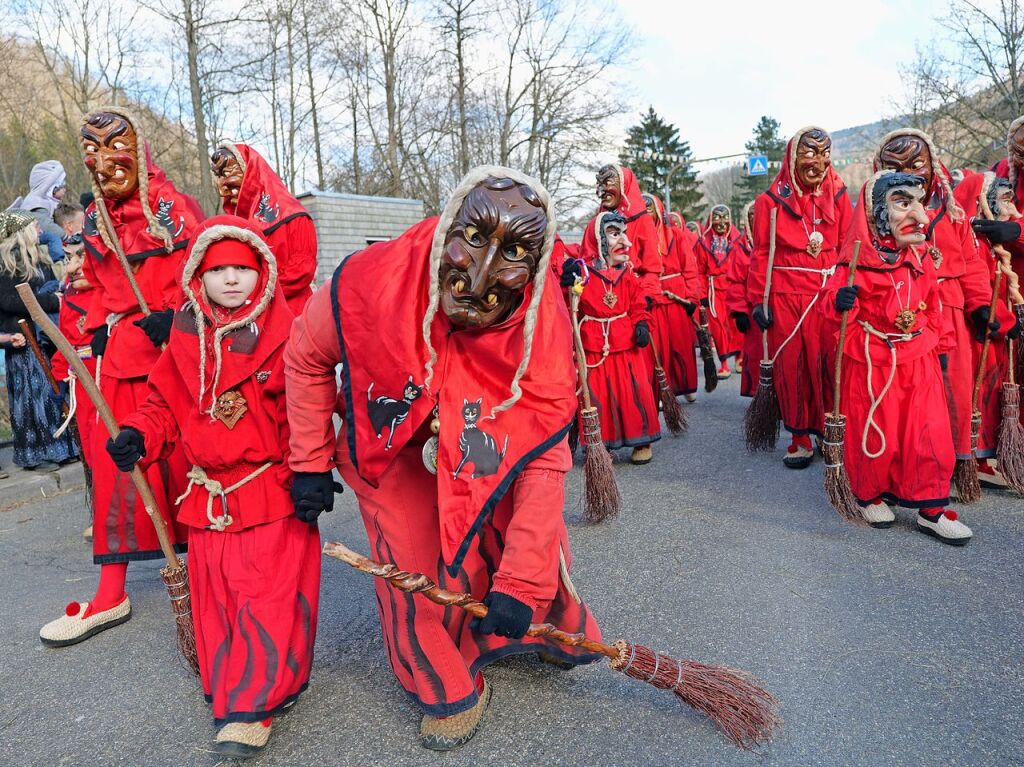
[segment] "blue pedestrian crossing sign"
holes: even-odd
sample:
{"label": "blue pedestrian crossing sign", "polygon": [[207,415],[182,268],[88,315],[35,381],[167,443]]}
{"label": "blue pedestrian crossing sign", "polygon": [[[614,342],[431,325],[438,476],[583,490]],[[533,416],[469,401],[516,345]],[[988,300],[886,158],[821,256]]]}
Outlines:
{"label": "blue pedestrian crossing sign", "polygon": [[757,176],[766,175],[768,172],[768,157],[761,155],[756,156],[751,156],[747,158],[748,174],[750,176]]}

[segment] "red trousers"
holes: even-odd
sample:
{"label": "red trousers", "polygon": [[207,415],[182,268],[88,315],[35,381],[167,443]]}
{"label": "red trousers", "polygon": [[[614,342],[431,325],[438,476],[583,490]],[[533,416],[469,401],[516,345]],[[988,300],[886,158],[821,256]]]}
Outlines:
{"label": "red trousers", "polygon": [[[692,321],[681,304],[674,301],[664,304],[656,304],[652,309],[652,341],[656,346],[670,387],[675,395],[691,394],[697,390],[697,372],[695,348],[696,336]],[[655,390],[657,393],[657,382],[655,381]],[[650,369],[653,375],[653,363]]]}
{"label": "red trousers", "polygon": [[[976,457],[981,458],[992,458],[996,456],[996,449],[1001,420],[1002,383],[1008,380],[1008,346],[1005,338],[1001,337],[990,342],[979,398],[979,409],[982,415]],[[980,360],[982,345],[975,342],[972,358],[976,367]]]}
{"label": "red trousers", "polygon": [[742,350],[744,364],[741,377],[740,392],[741,396],[752,397],[756,394],[759,384],[760,370],[759,361],[763,354],[762,332],[756,324],[751,321],[751,325],[747,332],[743,335]]}
{"label": "red trousers", "polygon": [[586,352],[588,368],[588,382],[592,404],[598,410],[603,442],[608,449],[644,446],[660,439],[660,425],[654,391],[650,385],[651,369],[643,349],[633,349],[611,353],[601,361],[601,352]]}
{"label": "red trousers", "polygon": [[[880,499],[911,508],[941,507],[947,504],[955,459],[938,360],[934,352],[911,361],[898,363],[894,380],[871,419],[878,429],[867,429],[867,418],[871,403],[867,387],[867,365],[846,355],[843,360],[842,379],[842,409],[847,418],[844,448],[845,463],[854,495],[863,503],[872,503]],[[889,363],[874,363],[871,380],[876,398],[881,393],[891,369]],[[866,453],[863,446],[866,438],[867,452],[882,454],[873,458]]]}
{"label": "red trousers", "polygon": [[959,308],[943,306],[943,323],[953,328],[954,338],[951,346],[946,352],[948,360],[947,369],[942,374],[945,386],[945,391],[952,436],[952,443],[957,459],[967,459],[971,458],[970,439],[970,425],[972,413],[972,399],[975,370],[973,349],[975,344],[973,336],[967,326],[963,310]]}
{"label": "red trousers", "polygon": [[308,684],[317,626],[321,562],[319,528],[290,516],[233,533],[189,527],[189,578],[202,686],[218,727],[229,722],[255,722],[271,716],[296,699]]}
{"label": "red trousers", "polygon": [[[379,578],[374,581],[386,653],[399,683],[428,715],[449,716],[472,708],[478,700],[474,679],[477,671],[506,656],[543,650],[571,663],[589,663],[602,657],[529,636],[516,640],[474,632],[469,628],[470,616],[460,608],[438,606],[421,596],[398,591]],[[454,591],[468,592],[481,601],[489,590],[492,576],[502,562],[504,534],[511,519],[517,488],[510,489],[479,532],[456,577],[449,577],[441,555],[436,478],[423,468],[420,446],[408,446],[397,456],[376,490],[360,479],[347,459],[339,468],[344,480],[356,493],[369,540],[371,556],[379,561],[396,563],[401,569],[425,573],[441,586]],[[600,630],[585,604],[576,602],[561,579],[553,600],[535,609],[533,623],[549,622],[562,629],[600,638]],[[563,494],[545,499],[560,516]],[[564,525],[560,528],[567,560],[569,555]],[[549,565],[558,568],[557,559]]]}
{"label": "red trousers", "polygon": [[708,324],[719,360],[723,362],[730,357],[739,353],[742,345],[742,340],[729,313],[726,298],[728,281],[725,274],[708,277]]}
{"label": "red trousers", "polygon": [[769,354],[775,357],[773,381],[778,398],[783,425],[790,433],[798,435],[809,434],[821,435],[824,423],[823,387],[826,375],[822,350],[822,320],[816,304],[807,311],[816,294],[777,293],[770,296],[770,312],[774,322],[769,329]]}
{"label": "red trousers", "polygon": [[[153,559],[163,557],[153,525],[129,475],[117,469],[105,448],[109,434],[102,422],[93,427],[90,439],[94,489],[94,514],[93,557],[96,564]],[[180,449],[176,448],[167,459],[154,462],[145,473],[173,543],[183,551],[188,530],[174,521],[173,503],[187,484],[186,474],[190,468]],[[148,394],[146,378],[120,379],[101,374],[101,391],[111,408],[115,419],[120,423],[137,410]]]}

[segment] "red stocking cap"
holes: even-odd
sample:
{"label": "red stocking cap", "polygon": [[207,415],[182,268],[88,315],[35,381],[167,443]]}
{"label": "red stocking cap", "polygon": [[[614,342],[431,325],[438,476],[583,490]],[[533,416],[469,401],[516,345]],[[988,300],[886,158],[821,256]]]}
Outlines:
{"label": "red stocking cap", "polygon": [[198,275],[216,267],[229,266],[246,267],[257,271],[259,267],[255,252],[250,245],[237,239],[223,239],[215,242],[208,247],[197,271]]}

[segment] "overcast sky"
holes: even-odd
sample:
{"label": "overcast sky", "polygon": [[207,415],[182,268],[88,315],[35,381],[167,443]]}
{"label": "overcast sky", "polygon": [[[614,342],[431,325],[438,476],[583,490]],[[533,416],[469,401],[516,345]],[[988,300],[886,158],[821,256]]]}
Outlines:
{"label": "overcast sky", "polygon": [[926,44],[944,35],[932,18],[943,10],[944,3],[921,0],[855,0],[840,4],[799,2],[795,0],[719,0],[694,2],[674,0],[651,0],[642,4],[629,0],[617,0],[623,17],[633,30],[635,62],[628,75],[637,110],[624,124],[633,124],[648,105],[677,126],[697,158],[740,152],[762,113],[778,118],[786,137],[812,122],[832,131],[893,116],[901,91],[896,65],[913,60],[916,40]]}

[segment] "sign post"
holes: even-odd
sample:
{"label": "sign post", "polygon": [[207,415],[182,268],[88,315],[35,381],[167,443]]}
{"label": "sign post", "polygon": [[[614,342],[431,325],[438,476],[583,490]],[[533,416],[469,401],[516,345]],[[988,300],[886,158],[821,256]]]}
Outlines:
{"label": "sign post", "polygon": [[769,163],[767,157],[763,155],[757,155],[747,157],[747,176],[758,176],[767,175]]}

